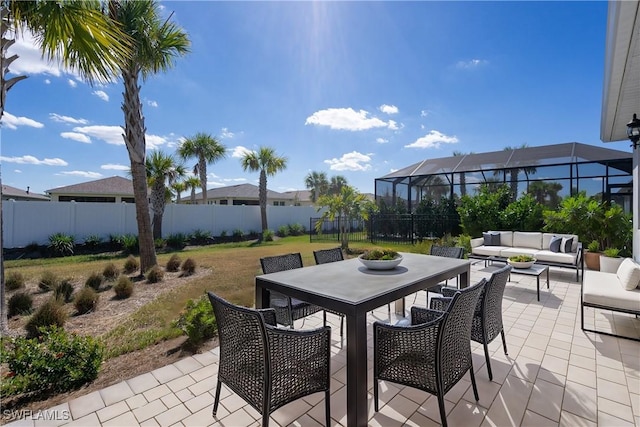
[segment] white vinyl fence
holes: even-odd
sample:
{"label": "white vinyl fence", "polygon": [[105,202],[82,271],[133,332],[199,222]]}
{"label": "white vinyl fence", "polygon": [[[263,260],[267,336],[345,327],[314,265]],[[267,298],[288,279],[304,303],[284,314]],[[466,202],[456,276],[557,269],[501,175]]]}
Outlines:
{"label": "white vinyl fence", "polygon": [[[48,237],[56,232],[74,236],[77,243],[82,243],[89,235],[97,235],[107,240],[110,235],[138,234],[134,204],[122,203],[95,203],[16,201],[11,200],[2,202],[4,248],[23,247],[31,243],[48,244]],[[179,204],[168,204],[165,210],[162,229],[164,237],[177,233],[191,233],[196,230],[208,231],[214,236],[219,236],[225,230],[228,236],[238,229],[245,233],[261,231],[260,206],[189,205]],[[276,232],[280,226],[292,224],[302,224],[308,231],[310,218],[322,215],[314,207],[304,206],[267,206],[268,228]]]}

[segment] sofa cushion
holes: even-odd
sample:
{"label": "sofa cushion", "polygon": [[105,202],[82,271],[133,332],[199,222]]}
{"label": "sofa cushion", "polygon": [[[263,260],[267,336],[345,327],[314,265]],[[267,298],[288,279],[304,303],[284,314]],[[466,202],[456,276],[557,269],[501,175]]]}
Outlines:
{"label": "sofa cushion", "polygon": [[472,252],[474,255],[491,256],[500,256],[501,251],[509,248],[505,246],[486,246],[482,245],[482,246],[472,248]]}
{"label": "sofa cushion", "polygon": [[583,303],[592,304],[619,309],[635,311],[640,311],[640,289],[636,288],[629,291],[625,290],[620,284],[616,274],[590,270],[585,270],[582,287]]}
{"label": "sofa cushion", "polygon": [[512,246],[515,248],[523,248],[542,249],[542,233],[538,232],[524,232],[514,231],[513,234],[513,242]]}
{"label": "sofa cushion", "polygon": [[631,258],[625,258],[620,265],[617,271],[616,275],[619,280],[621,285],[625,290],[629,291],[637,288],[640,282],[640,266],[634,262]]}
{"label": "sofa cushion", "polygon": [[560,252],[560,246],[562,241],[562,237],[557,236],[553,236],[550,241],[549,245],[549,249],[551,252],[558,253]]}
{"label": "sofa cushion", "polygon": [[573,237],[572,247],[571,252],[577,252],[578,244],[579,240],[577,235],[572,234],[552,233],[543,233],[543,241],[542,250],[548,250],[551,239],[555,236],[562,237]]}
{"label": "sofa cushion", "polygon": [[547,262],[551,262],[555,263],[571,265],[575,266],[577,262],[577,253],[556,253],[549,250],[542,250],[536,252],[534,256],[537,260]]}
{"label": "sofa cushion", "polygon": [[563,253],[568,253],[572,252],[572,249],[573,237],[563,237],[561,241],[560,248],[560,252]]}
{"label": "sofa cushion", "polygon": [[491,231],[491,230],[488,232],[496,232],[500,233],[500,241],[502,246],[513,247],[513,231]]}
{"label": "sofa cushion", "polygon": [[503,250],[500,252],[500,256],[507,258],[514,256],[521,255],[529,255],[535,258],[535,254],[540,250],[529,248],[514,247],[512,248],[507,248]]}
{"label": "sofa cushion", "polygon": [[500,234],[497,232],[484,232],[483,234],[484,242],[484,246],[500,246]]}

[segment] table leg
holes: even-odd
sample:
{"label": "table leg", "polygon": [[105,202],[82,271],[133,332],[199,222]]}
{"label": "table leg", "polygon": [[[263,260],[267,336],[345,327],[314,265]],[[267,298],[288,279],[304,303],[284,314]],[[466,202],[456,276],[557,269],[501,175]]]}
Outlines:
{"label": "table leg", "polygon": [[537,275],[537,300],[540,301],[540,275]]}
{"label": "table leg", "polygon": [[396,300],[394,306],[395,304],[395,314],[404,317],[405,315],[405,300],[403,297],[402,299]]}
{"label": "table leg", "polygon": [[469,264],[469,268],[464,272],[459,275],[459,289],[467,288],[469,286],[470,282],[470,266]]}
{"label": "table leg", "polygon": [[269,307],[269,291],[263,288],[260,284],[259,279],[256,279],[255,294],[255,306],[257,309]]}
{"label": "table leg", "polygon": [[367,362],[367,341],[366,312],[347,317],[347,358],[346,362],[347,378],[347,427],[366,427],[368,423],[368,419]]}
{"label": "table leg", "polygon": [[548,267],[546,271],[547,281],[547,289],[549,289],[549,269]]}

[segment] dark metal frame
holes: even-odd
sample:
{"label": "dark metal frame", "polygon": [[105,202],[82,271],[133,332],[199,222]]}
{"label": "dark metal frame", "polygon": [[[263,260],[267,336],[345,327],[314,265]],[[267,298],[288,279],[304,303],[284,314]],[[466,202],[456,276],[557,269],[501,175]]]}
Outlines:
{"label": "dark metal frame", "polygon": [[598,304],[588,303],[584,302],[583,297],[583,288],[581,288],[580,300],[581,304],[581,329],[586,332],[591,332],[600,334],[604,335],[636,341],[640,341],[640,338],[637,338],[625,336],[597,330],[585,328],[584,323],[584,311],[585,307],[610,311],[635,315],[636,317],[640,316],[640,310],[630,310],[617,308]]}

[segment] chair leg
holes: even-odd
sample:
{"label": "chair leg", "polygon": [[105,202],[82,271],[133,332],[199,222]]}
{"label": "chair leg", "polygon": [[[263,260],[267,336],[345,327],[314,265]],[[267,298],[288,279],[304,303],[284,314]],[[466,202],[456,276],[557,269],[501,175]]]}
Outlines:
{"label": "chair leg", "polygon": [[212,414],[214,417],[216,416],[219,400],[221,388],[221,383],[219,379],[217,382],[216,392],[215,395],[214,404],[212,412]]}
{"label": "chair leg", "polygon": [[473,366],[472,364],[470,370],[470,374],[472,385],[473,390],[474,394],[474,397],[476,401],[479,401],[479,397],[476,383],[474,371]]}
{"label": "chair leg", "polygon": [[325,402],[326,422],[326,427],[330,427],[330,392],[328,389],[325,393]]}
{"label": "chair leg", "polygon": [[440,394],[436,397],[438,397],[438,403],[440,412],[442,427],[447,427],[446,410],[445,412],[444,396]]}
{"label": "chair leg", "polygon": [[507,347],[506,342],[504,330],[503,331],[502,329],[501,334],[503,345],[505,355],[508,355]]}
{"label": "chair leg", "polygon": [[269,423],[269,414],[265,411],[266,412],[262,414],[262,427],[268,427]]}
{"label": "chair leg", "polygon": [[327,316],[326,311],[323,311],[323,326],[327,326]]}
{"label": "chair leg", "polygon": [[485,339],[485,341],[483,344],[485,355],[486,362],[488,373],[488,375],[491,382],[492,380],[492,372],[490,362],[490,358],[488,348],[488,346]]}
{"label": "chair leg", "polygon": [[374,408],[375,412],[378,412],[379,410],[379,404],[378,397],[379,399],[378,392],[379,394],[378,385],[378,381],[375,377],[374,380]]}
{"label": "chair leg", "polygon": [[343,338],[344,326],[344,315],[342,315],[341,318],[340,333],[341,339]]}

